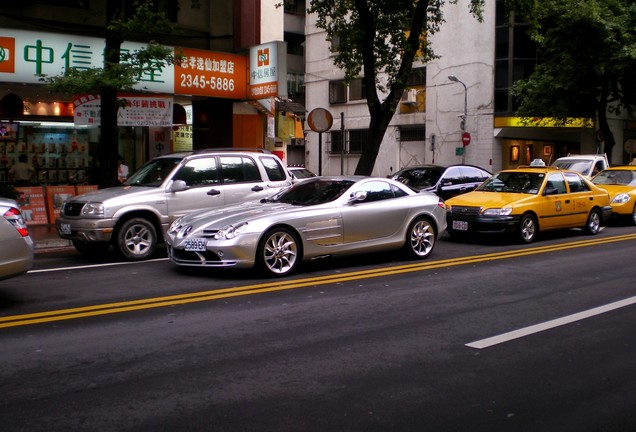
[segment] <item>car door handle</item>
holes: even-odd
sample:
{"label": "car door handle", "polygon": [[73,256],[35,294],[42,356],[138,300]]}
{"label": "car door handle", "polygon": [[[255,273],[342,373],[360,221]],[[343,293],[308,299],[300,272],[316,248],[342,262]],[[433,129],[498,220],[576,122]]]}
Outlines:
{"label": "car door handle", "polygon": [[221,193],[220,191],[215,189],[212,189],[207,192],[207,195],[213,196],[215,195],[219,195]]}
{"label": "car door handle", "polygon": [[568,204],[570,203],[570,200],[565,200],[565,203]]}
{"label": "car door handle", "polygon": [[261,186],[259,185],[255,185],[257,186],[254,186],[251,190],[255,192],[258,192],[263,190],[265,189]]}

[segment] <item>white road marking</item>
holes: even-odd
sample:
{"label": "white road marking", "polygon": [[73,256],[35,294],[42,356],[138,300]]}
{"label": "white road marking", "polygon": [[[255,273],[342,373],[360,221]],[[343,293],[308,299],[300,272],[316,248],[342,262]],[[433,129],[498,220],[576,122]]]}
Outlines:
{"label": "white road marking", "polygon": [[153,259],[141,261],[123,262],[110,263],[89,265],[68,267],[55,268],[35,270],[30,270],[26,273],[41,273],[70,270],[85,269],[104,267],[117,266],[124,265],[139,264],[151,262],[164,261],[168,260],[168,258],[156,258],[158,259]]}
{"label": "white road marking", "polygon": [[560,326],[568,324],[628,306],[636,303],[636,296],[626,299],[560,318],[516,330],[466,344],[470,348],[482,349],[523,337]]}

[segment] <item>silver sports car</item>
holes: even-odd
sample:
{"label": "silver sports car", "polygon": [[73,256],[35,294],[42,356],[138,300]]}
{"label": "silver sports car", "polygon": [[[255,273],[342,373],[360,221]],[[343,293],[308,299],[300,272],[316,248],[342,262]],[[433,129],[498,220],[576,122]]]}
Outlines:
{"label": "silver sports car", "polygon": [[269,198],[260,201],[190,213],[174,221],[166,234],[169,258],[179,266],[251,268],[255,265],[269,275],[282,276],[289,274],[303,261],[332,256],[340,256],[402,248],[410,257],[422,259],[431,254],[439,234],[446,229],[445,208],[444,201],[430,192],[416,193],[399,182],[384,178],[353,176],[349,177],[316,177],[304,180]]}

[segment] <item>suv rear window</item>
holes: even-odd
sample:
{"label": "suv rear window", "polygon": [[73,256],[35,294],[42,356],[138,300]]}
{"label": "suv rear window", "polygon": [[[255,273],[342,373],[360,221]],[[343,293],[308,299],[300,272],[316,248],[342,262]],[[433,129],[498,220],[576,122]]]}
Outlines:
{"label": "suv rear window", "polygon": [[254,160],[246,157],[236,156],[221,156],[220,158],[221,170],[224,183],[261,182],[259,171]]}
{"label": "suv rear window", "polygon": [[272,157],[262,156],[264,157],[260,157],[261,162],[262,162],[267,174],[270,181],[281,181],[286,180],[286,176],[285,171],[283,167],[278,160]]}

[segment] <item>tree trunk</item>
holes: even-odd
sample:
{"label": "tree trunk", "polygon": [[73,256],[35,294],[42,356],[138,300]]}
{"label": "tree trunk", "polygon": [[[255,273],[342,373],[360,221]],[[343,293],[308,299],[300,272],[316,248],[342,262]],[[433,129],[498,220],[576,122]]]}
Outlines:
{"label": "tree trunk", "polygon": [[[110,187],[119,185],[117,173],[118,140],[119,136],[117,122],[118,111],[117,88],[105,87],[100,90],[101,104],[101,138],[98,145],[97,158],[93,180],[97,182],[99,188]],[[105,41],[104,66],[105,73],[112,69],[112,65],[120,63],[121,46],[123,39],[120,34],[107,29]],[[121,3],[117,1],[107,1],[107,21],[110,22],[120,14]]]}
{"label": "tree trunk", "polygon": [[601,89],[601,94],[597,103],[597,114],[599,130],[602,136],[604,143],[604,151],[607,156],[608,160],[612,165],[612,154],[615,143],[615,139],[609,125],[607,118],[607,104],[608,96],[607,87],[606,85]]}

